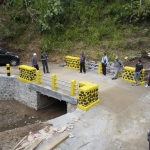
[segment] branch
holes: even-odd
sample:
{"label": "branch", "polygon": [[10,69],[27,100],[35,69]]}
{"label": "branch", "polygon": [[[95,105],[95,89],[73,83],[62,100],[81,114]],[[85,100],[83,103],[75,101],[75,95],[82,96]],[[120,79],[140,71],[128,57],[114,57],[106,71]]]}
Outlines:
{"label": "branch", "polygon": [[28,8],[27,3],[27,2],[28,1],[24,0],[25,1],[26,9],[30,16],[32,21],[32,23],[35,19],[34,20],[34,15],[32,14]]}

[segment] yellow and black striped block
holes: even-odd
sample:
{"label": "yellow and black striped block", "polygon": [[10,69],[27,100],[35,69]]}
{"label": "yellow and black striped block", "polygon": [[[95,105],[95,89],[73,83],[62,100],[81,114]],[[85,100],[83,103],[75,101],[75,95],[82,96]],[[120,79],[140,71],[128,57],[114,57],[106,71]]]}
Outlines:
{"label": "yellow and black striped block", "polygon": [[80,58],[78,57],[66,56],[65,58],[66,62],[66,66],[65,67],[74,69],[79,70],[80,68]]}
{"label": "yellow and black striped block", "polygon": [[100,100],[98,98],[98,85],[96,84],[85,81],[83,81],[79,83],[79,90],[78,103],[77,107],[83,110],[87,110],[96,104],[100,102]]}
{"label": "yellow and black striped block", "polygon": [[10,64],[6,64],[7,74],[7,76],[10,76],[11,75],[10,70]]}
{"label": "yellow and black striped block", "polygon": [[24,65],[20,65],[19,68],[19,73],[20,77],[19,75],[18,80],[28,83],[30,82],[34,82],[36,79],[36,68],[30,66]]}
{"label": "yellow and black striped block", "polygon": [[[135,68],[133,67],[129,67],[128,66],[124,67],[124,69],[122,79],[126,81],[135,83],[134,75],[135,71]],[[145,70],[146,69],[143,69],[140,75],[139,84],[145,84],[144,78]]]}

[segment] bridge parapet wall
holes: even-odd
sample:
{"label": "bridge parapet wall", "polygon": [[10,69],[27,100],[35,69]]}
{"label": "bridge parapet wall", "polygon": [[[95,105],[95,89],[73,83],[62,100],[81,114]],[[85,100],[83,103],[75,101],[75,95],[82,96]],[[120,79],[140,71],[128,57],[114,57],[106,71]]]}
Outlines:
{"label": "bridge parapet wall", "polygon": [[66,66],[65,67],[74,69],[79,70],[80,68],[80,58],[79,57],[67,56],[65,57],[66,61]]}
{"label": "bridge parapet wall", "polygon": [[87,110],[96,104],[100,102],[100,100],[98,98],[98,85],[90,82],[84,81],[80,82],[79,83],[79,94],[78,98],[79,102],[77,107],[83,110]]}
{"label": "bridge parapet wall", "polygon": [[[134,75],[135,69],[136,68],[132,67],[127,66],[125,67],[124,68],[123,75],[122,79],[126,81],[135,83]],[[140,75],[139,84],[144,84],[145,83],[144,79],[145,75],[145,69],[143,69]]]}

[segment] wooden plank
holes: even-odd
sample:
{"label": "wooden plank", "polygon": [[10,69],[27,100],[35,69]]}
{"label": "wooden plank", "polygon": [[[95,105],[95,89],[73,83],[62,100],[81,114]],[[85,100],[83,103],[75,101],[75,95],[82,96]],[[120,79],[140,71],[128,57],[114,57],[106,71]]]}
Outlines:
{"label": "wooden plank", "polygon": [[63,133],[59,135],[59,136],[54,139],[49,143],[48,144],[41,148],[41,150],[52,150],[53,149],[63,141],[69,137],[69,134],[67,132],[63,132]]}
{"label": "wooden plank", "polygon": [[25,150],[33,150],[44,140],[41,138],[37,138],[37,140],[36,138],[34,142],[33,142],[24,149]]}
{"label": "wooden plank", "polygon": [[12,150],[15,150],[19,145],[20,144],[28,137],[26,136],[23,138],[22,139]]}

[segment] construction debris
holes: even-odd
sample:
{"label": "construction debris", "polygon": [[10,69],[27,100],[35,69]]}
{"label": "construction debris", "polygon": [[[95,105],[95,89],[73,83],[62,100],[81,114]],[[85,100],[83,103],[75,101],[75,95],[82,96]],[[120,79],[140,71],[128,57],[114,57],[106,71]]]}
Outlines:
{"label": "construction debris", "polygon": [[[40,130],[39,131],[38,133],[34,134],[34,133],[30,131],[28,136],[26,136],[15,146],[13,150],[22,150],[20,149],[28,150],[32,150],[39,146],[40,142],[41,144],[43,140],[46,140],[53,137],[55,133],[62,133],[62,134],[54,139],[52,142],[52,146],[51,147],[53,148],[63,141],[64,140],[69,137],[72,138],[75,136],[71,133],[70,132],[68,133],[63,131],[74,129],[72,128],[74,128],[75,121],[76,122],[80,119],[78,118],[73,118],[71,121],[66,124],[59,127],[53,127],[52,124],[51,124]],[[47,149],[49,150],[51,148]],[[62,132],[64,132],[63,134]],[[46,150],[45,148],[44,150]],[[20,148],[17,148],[18,147]]]}
{"label": "construction debris", "polygon": [[12,150],[15,150],[24,140],[28,137],[26,136],[18,143],[17,144]]}
{"label": "construction debris", "polygon": [[51,150],[61,143],[63,141],[69,137],[69,134],[66,132],[63,133],[58,136],[53,140],[42,148],[40,149],[43,150]]}

